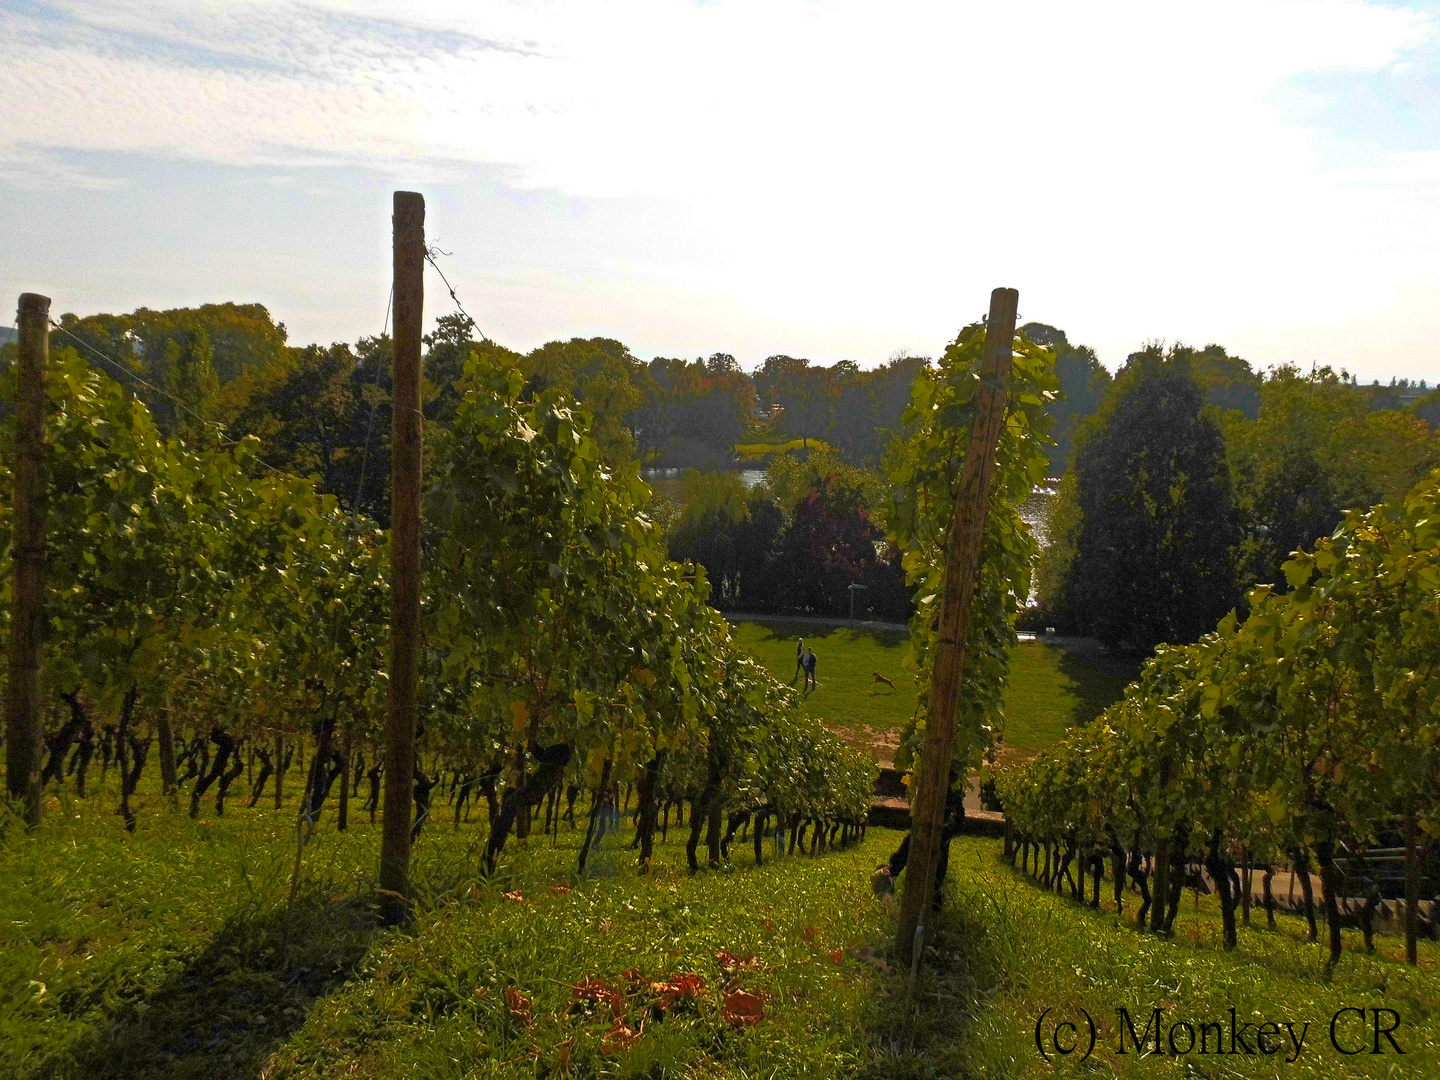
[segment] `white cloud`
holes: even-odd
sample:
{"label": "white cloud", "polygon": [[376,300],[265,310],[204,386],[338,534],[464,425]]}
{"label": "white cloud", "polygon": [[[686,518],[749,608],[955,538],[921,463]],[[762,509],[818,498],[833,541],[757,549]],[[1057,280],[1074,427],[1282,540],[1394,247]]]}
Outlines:
{"label": "white cloud", "polygon": [[[776,0],[468,3],[177,4],[72,1],[64,23],[0,14],[0,35],[22,45],[0,72],[0,155],[12,176],[73,151],[119,151],[245,165],[355,164],[389,171],[404,183],[442,183],[482,164],[525,186],[582,196],[681,202],[712,253],[702,261],[683,254],[636,269],[658,287],[729,293],[757,318],[942,333],[981,308],[992,284],[1021,287],[1023,305],[1084,340],[1137,342],[1150,336],[1201,338],[1223,326],[1317,319],[1383,307],[1397,282],[1419,278],[1436,262],[1436,154],[1400,154],[1346,174],[1319,169],[1311,131],[1287,123],[1274,93],[1301,74],[1337,69],[1378,70],[1430,39],[1432,23],[1419,13],[1347,0],[1215,0],[1202,4],[1020,0],[996,4]],[[90,180],[52,164],[51,182]]]}

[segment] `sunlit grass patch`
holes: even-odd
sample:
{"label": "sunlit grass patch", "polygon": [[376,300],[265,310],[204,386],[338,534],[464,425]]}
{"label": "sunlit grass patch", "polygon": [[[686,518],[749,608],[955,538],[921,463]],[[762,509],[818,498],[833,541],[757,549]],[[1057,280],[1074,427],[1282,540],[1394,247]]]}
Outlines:
{"label": "sunlit grass patch", "polygon": [[[305,851],[304,883],[294,906],[287,903],[294,833],[289,813],[243,810],[196,822],[154,807],[130,838],[102,801],[64,808],[34,839],[12,832],[0,848],[0,870],[9,885],[0,899],[0,1077],[543,1075],[568,1068],[588,1075],[845,1075],[857,1068],[875,969],[849,953],[882,940],[886,911],[868,895],[868,874],[894,840],[881,835],[845,852],[785,858],[754,869],[749,845],[736,845],[734,866],[692,877],[683,872],[683,835],[658,846],[653,873],[639,877],[623,831],[607,853],[610,878],[576,880],[577,833],[512,845],[492,879],[478,877],[480,828],[430,828],[417,845],[414,876],[421,902],[413,927],[387,931],[376,923],[372,877],[378,830],[362,824],[343,835],[324,828]],[[597,978],[622,992],[620,1011],[577,1000],[577,987]],[[654,988],[690,974],[698,991],[672,1002]],[[764,1012],[758,1024],[737,1022],[747,1000]]]}
{"label": "sunlit grass patch", "polygon": [[[1418,970],[1401,963],[1391,941],[1381,938],[1376,956],[1366,955],[1356,934],[1337,969],[1327,973],[1325,947],[1303,942],[1302,920],[1285,914],[1276,933],[1265,930],[1263,912],[1254,928],[1242,928],[1236,952],[1223,952],[1215,898],[1188,895],[1171,941],[1136,932],[1131,924],[1138,898],[1126,893],[1127,913],[1093,910],[1046,891],[999,859],[996,842],[962,837],[951,850],[951,904],[935,923],[926,971],[916,994],[917,1011],[907,1020],[898,1004],[899,985],[885,986],[875,1029],[881,1055],[871,1075],[1009,1077],[1087,1075],[1188,1077],[1275,1076],[1319,1078],[1338,1076],[1432,1077],[1440,1074],[1440,950],[1424,942]],[[1160,1006],[1167,1024],[1225,1019],[1233,1006],[1241,1021],[1311,1022],[1307,1045],[1293,1063],[1260,1055],[1153,1055],[1117,1054],[1119,1007],[1144,1021]],[[1402,1056],[1343,1055],[1329,1045],[1328,1024],[1338,1009],[1349,1006],[1393,1008],[1403,1016]],[[1035,1022],[1046,1008],[1083,1027],[1082,1008],[1094,1018],[1099,1029],[1096,1052],[1086,1063],[1052,1054],[1054,1068],[1041,1057],[1035,1044]],[[887,1049],[879,1033],[909,1031],[909,1038],[894,1037]]]}
{"label": "sunlit grass patch", "polygon": [[[817,689],[807,696],[807,709],[853,741],[880,746],[893,743],[915,713],[916,695],[913,675],[900,666],[907,649],[908,632],[795,621],[735,622],[733,632],[736,640],[762,660],[779,679],[790,679],[795,669],[796,641],[801,638],[817,653]],[[1006,691],[1004,745],[1021,757],[1032,757],[1061,738],[1070,726],[1087,722],[1119,697],[1132,672],[1126,660],[1101,656],[1098,649],[1042,642],[1022,642],[1011,650],[1011,677]],[[891,680],[893,688],[874,677],[877,673]]]}

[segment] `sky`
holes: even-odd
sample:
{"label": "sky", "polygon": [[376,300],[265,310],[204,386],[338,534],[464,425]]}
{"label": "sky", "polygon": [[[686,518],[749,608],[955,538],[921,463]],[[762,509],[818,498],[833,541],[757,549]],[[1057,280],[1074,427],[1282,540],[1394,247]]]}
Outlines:
{"label": "sky", "polygon": [[[872,366],[898,353],[931,355],[986,310],[991,288],[1018,288],[1021,318],[1058,325],[1113,367],[1148,340],[1219,343],[1256,365],[1330,363],[1363,379],[1440,378],[1440,4],[1334,0],[1008,0],[1004,3],[813,0],[540,0],[236,2],[229,0],[0,0],[0,293],[45,292],[57,312],[131,311],[229,300],[264,303],[297,344],[372,336],[386,324],[391,191],[425,194],[428,239],[464,307],[490,337],[519,350],[568,336],[615,336],[641,357],[734,354],[747,368],[776,353]],[[427,318],[455,309],[433,271],[427,281]]]}

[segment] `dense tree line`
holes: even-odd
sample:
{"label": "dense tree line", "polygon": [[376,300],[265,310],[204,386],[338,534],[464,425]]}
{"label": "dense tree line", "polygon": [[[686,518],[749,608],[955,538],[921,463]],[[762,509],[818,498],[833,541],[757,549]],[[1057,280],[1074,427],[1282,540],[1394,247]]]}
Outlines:
{"label": "dense tree line", "polygon": [[907,621],[913,608],[898,547],[887,538],[884,523],[885,486],[877,472],[848,465],[835,453],[811,450],[803,459],[784,454],[773,459],[764,481],[748,492],[735,474],[689,472],[684,476],[685,502],[668,540],[671,556],[704,565],[713,588],[712,602],[722,610],[785,612],[845,616],[854,613],[895,621]]}
{"label": "dense tree line", "polygon": [[[426,418],[443,426],[453,421],[457,382],[468,354],[506,356],[525,372],[527,396],[552,388],[568,393],[591,415],[596,437],[613,463],[636,458],[655,467],[731,468],[736,464],[735,446],[741,442],[780,443],[799,438],[816,439],[836,448],[848,464],[879,469],[887,445],[904,430],[901,421],[916,374],[931,361],[900,354],[870,370],[848,360],[827,366],[783,355],[771,356],[748,375],[729,353],[688,360],[662,357],[642,362],[617,340],[599,338],[551,342],[522,355],[488,340],[461,314],[442,316],[425,340]],[[219,422],[232,440],[249,433],[261,437],[263,451],[287,467],[315,476],[346,505],[375,515],[383,509],[378,488],[388,477],[384,432],[388,431],[388,339],[383,336],[346,343],[293,347],[262,305],[221,304],[159,312],[143,309],[124,315],[63,316],[60,323],[87,362],[102,367],[146,403],[163,432],[196,438],[204,421]],[[1089,349],[1069,345],[1062,331],[1034,323],[1023,329],[1037,342],[1057,349],[1063,394],[1056,404],[1063,455],[1069,416],[1091,412],[1107,377]],[[380,468],[359,473],[378,452]],[[150,385],[124,377],[122,367]]]}
{"label": "dense tree line", "polygon": [[[1436,461],[1437,394],[1417,385],[1361,386],[1344,374],[1281,367],[1262,376],[1220,347],[1147,346],[1112,378],[1089,350],[1055,327],[1032,322],[1021,328],[1027,339],[1053,352],[1059,386],[1048,402],[1055,435],[1047,450],[1051,476],[1065,472],[1047,524],[1051,544],[1036,579],[1042,610],[1033,621],[1148,648],[1157,642],[1192,640],[1257,582],[1280,582],[1279,566],[1293,549],[1333,530],[1344,508],[1365,506],[1404,489]],[[855,584],[858,609],[898,620],[911,610],[896,557],[883,538],[883,474],[887,450],[908,434],[903,415],[917,377],[932,367],[926,359],[900,355],[870,371],[846,360],[828,367],[777,354],[748,375],[728,353],[695,360],[635,358],[621,342],[600,338],[552,342],[523,355],[483,338],[463,315],[442,316],[426,339],[424,409],[432,433],[453,427],[463,366],[471,354],[512,365],[526,376],[520,395],[528,400],[551,390],[568,394],[585,413],[608,465],[695,466],[710,478],[690,485],[683,507],[654,501],[648,509],[670,535],[671,552],[705,565],[721,608],[845,614]],[[113,376],[150,408],[160,430],[196,446],[229,444],[254,434],[262,461],[284,472],[311,477],[347,511],[387,524],[390,342],[385,338],[293,348],[262,306],[226,304],[119,316],[62,317],[59,344],[76,344],[85,361]],[[770,455],[767,484],[748,493],[722,493],[739,441],[772,445],[816,439],[834,449]]]}
{"label": "dense tree line", "polygon": [[1259,583],[1285,588],[1281,566],[1291,553],[1336,529],[1346,511],[1398,496],[1440,462],[1440,436],[1426,418],[1427,397],[1404,409],[1388,408],[1389,398],[1325,367],[1306,374],[1285,365],[1258,377],[1245,362],[1212,345],[1202,350],[1152,345],[1132,355],[1106,391],[1097,412],[1078,427],[1067,472],[1049,511],[1048,530],[1052,544],[1040,566],[1038,622],[1148,650],[1161,642],[1193,642]]}

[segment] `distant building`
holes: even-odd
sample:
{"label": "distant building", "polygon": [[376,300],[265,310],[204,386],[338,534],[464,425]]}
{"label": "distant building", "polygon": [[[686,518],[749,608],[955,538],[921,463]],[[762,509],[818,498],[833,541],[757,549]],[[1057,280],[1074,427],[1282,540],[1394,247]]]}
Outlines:
{"label": "distant building", "polygon": [[14,340],[18,337],[18,330],[14,327],[0,327],[0,347]]}

